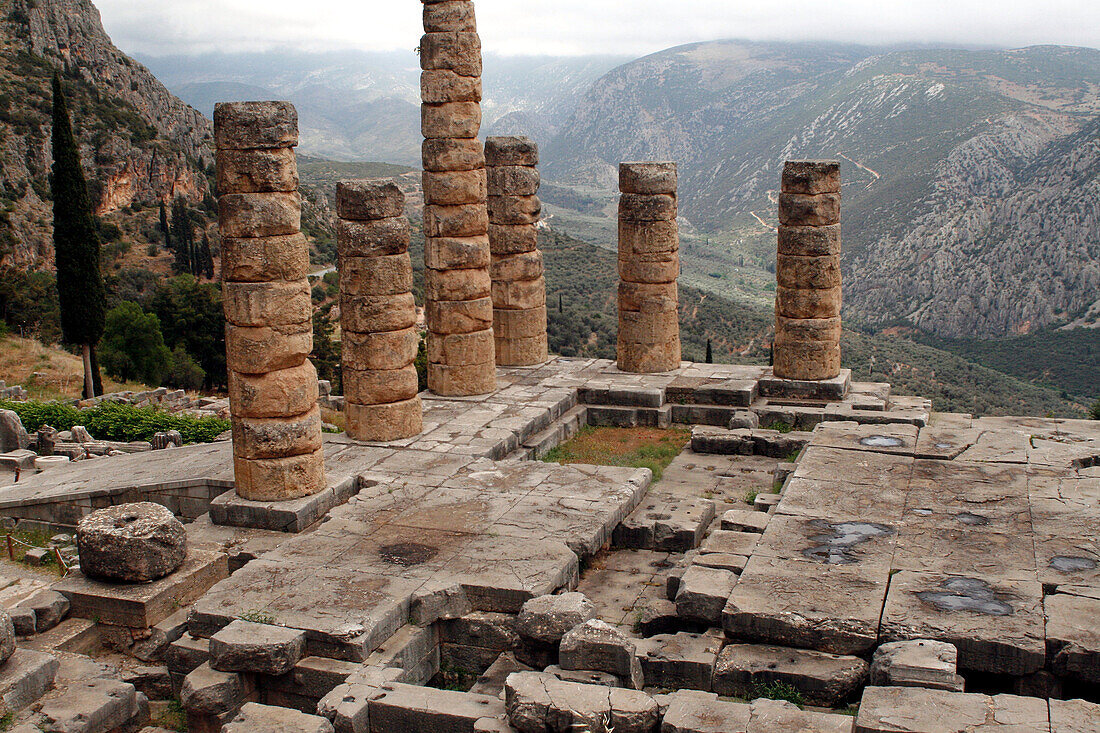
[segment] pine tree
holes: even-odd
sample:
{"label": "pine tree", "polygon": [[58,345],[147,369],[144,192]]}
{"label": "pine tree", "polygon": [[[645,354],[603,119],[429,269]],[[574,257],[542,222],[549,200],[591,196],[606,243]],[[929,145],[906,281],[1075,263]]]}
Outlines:
{"label": "pine tree", "polygon": [[214,264],[212,252],[210,245],[209,235],[204,230],[203,238],[200,250],[200,258],[201,274],[208,279],[214,279]]}
{"label": "pine tree", "polygon": [[105,288],[100,266],[100,245],[91,202],[59,75],[55,74],[53,81],[52,146],[54,163],[50,180],[53,202],[55,255],[62,331],[66,342],[81,345],[85,371],[84,397],[95,397],[97,380],[93,351],[104,331],[106,310]]}

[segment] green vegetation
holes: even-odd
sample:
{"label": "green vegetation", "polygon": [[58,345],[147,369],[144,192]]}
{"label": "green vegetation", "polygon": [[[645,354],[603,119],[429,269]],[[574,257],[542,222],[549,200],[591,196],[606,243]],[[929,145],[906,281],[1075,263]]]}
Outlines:
{"label": "green vegetation", "polygon": [[691,438],[691,431],[686,429],[588,427],[578,432],[574,438],[554,448],[542,459],[546,462],[565,464],[574,463],[641,468],[649,468],[653,473],[654,481],[659,481],[665,468],[681,453]]}
{"label": "green vegetation", "polygon": [[172,699],[162,706],[153,706],[151,712],[151,723],[161,728],[182,733],[186,733],[187,729],[186,714],[178,700]]}
{"label": "green vegetation", "polygon": [[254,623],[270,625],[274,625],[276,620],[274,615],[264,611],[258,610],[250,610],[238,616],[239,619]]}
{"label": "green vegetation", "polygon": [[1089,409],[1089,418],[1093,420],[1100,420],[1100,400],[1098,400],[1092,404]]}
{"label": "green vegetation", "polygon": [[96,439],[126,442],[142,440],[149,442],[157,431],[178,430],[186,443],[208,443],[230,428],[230,421],[209,417],[200,417],[163,412],[150,407],[139,407],[118,403],[106,402],[94,407],[82,410],[72,406],[56,402],[27,401],[23,402],[0,400],[0,409],[8,409],[17,413],[26,429],[33,432],[45,423],[59,430],[69,430],[75,425],[84,425]]}
{"label": "green vegetation", "polygon": [[787,701],[799,706],[804,705],[804,699],[802,693],[796,688],[788,683],[777,681],[762,683],[754,683],[749,699],[767,698],[768,699]]}
{"label": "green vegetation", "polygon": [[173,353],[164,344],[159,320],[155,314],[145,313],[137,303],[125,301],[108,313],[100,351],[103,367],[108,374],[116,379],[138,381],[152,385],[161,385],[164,377],[170,370]]}

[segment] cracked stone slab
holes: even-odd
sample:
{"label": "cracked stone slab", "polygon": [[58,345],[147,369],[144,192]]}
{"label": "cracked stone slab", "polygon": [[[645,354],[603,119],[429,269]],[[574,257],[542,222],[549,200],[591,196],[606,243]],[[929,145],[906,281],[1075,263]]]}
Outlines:
{"label": "cracked stone slab", "polygon": [[969,428],[969,420],[964,427],[954,424],[939,424],[922,427],[918,435],[914,451],[916,458],[948,460],[955,459],[976,442],[981,430]]}
{"label": "cracked stone slab", "polygon": [[1047,619],[1046,630],[1046,645],[1052,668],[1056,674],[1094,684],[1100,683],[1100,626],[1096,625],[1100,617],[1100,599],[1072,593],[1059,592],[1045,597],[1044,606]]}
{"label": "cracked stone slab", "polygon": [[836,521],[795,517],[778,514],[772,518],[757,547],[756,554],[766,557],[798,559],[838,566],[856,565],[873,566],[883,571],[890,569],[898,534],[896,525],[859,519],[854,515],[846,521]]}
{"label": "cracked stone slab", "polygon": [[847,701],[866,680],[868,669],[867,664],[862,658],[779,646],[735,643],[723,647],[716,664],[713,685],[714,692],[722,696],[751,697],[759,686],[778,683],[790,685],[801,693],[809,704],[833,707]]}
{"label": "cracked stone slab", "polygon": [[1061,700],[1051,699],[1049,703],[1050,711],[1050,733],[1089,733],[1095,730],[1097,720],[1100,720],[1100,705],[1079,699],[1069,700]]}
{"label": "cracked stone slab", "polygon": [[994,531],[984,515],[973,512],[968,512],[946,518],[928,517],[907,521],[901,530],[893,560],[893,569],[939,573],[965,573],[982,578],[996,578],[1025,581],[1037,579],[1034,548],[1030,542],[1021,542],[1020,537],[1029,534],[1025,529],[1016,532]]}
{"label": "cracked stone slab", "polygon": [[932,639],[950,643],[958,647],[958,664],[960,669],[1001,674],[1026,675],[1042,668],[1046,658],[1042,586],[1036,581],[1022,581],[905,571],[893,574],[882,618],[881,635],[882,641],[898,641],[912,639]]}
{"label": "cracked stone slab", "polygon": [[833,479],[803,478],[792,476],[785,484],[781,500],[776,509],[776,515],[788,515],[812,520],[821,519],[844,521],[854,518],[893,525],[898,525],[904,514],[908,482],[904,477],[892,482],[885,481],[879,485],[851,483],[838,477]]}
{"label": "cracked stone slab", "polygon": [[982,694],[960,693],[909,687],[867,687],[864,693],[855,723],[855,733],[997,733],[1044,733],[1050,730],[1047,701],[1043,699],[1010,695],[987,696]]}
{"label": "cracked stone slab", "polygon": [[853,422],[843,421],[821,423],[813,431],[812,445],[821,447],[865,451],[910,456],[914,454],[919,430],[917,426],[900,424],[863,425]]}
{"label": "cracked stone slab", "polygon": [[905,485],[912,471],[914,459],[908,456],[898,456],[868,451],[852,451],[817,446],[811,443],[801,455],[793,477],[831,481],[840,481],[850,484],[860,484],[878,487],[886,485]]}
{"label": "cracked stone slab", "polygon": [[678,632],[674,634],[661,634],[635,641],[637,651],[646,679],[651,686],[673,689],[689,689],[711,692],[715,663],[722,646],[722,640],[718,635]]}
{"label": "cracked stone slab", "polygon": [[1033,496],[1031,504],[1036,562],[1039,580],[1047,587],[1058,587],[1064,585],[1094,585],[1100,587],[1100,539],[1095,530],[1100,519],[1100,504],[1086,500],[1064,500]]}
{"label": "cracked stone slab", "polygon": [[831,565],[803,560],[766,557],[758,554],[752,557],[734,588],[722,613],[723,626],[729,636],[749,641],[814,649],[837,654],[862,654],[877,644],[879,620],[887,592],[888,568],[856,565]]}
{"label": "cracked stone slab", "polygon": [[585,730],[594,733],[655,733],[660,723],[658,704],[650,696],[639,691],[563,681],[550,675],[534,672],[519,672],[508,676],[505,688],[506,697],[505,702],[509,723],[520,733],[544,733],[548,730]]}

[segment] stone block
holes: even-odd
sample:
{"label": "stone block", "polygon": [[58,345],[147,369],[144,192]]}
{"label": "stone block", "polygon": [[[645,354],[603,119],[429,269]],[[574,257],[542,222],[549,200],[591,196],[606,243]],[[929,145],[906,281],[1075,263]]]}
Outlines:
{"label": "stone block", "polygon": [[298,121],[296,109],[290,102],[275,101],[271,102],[233,102],[216,104],[214,111],[215,148],[240,150],[294,147],[298,142]]}
{"label": "stone block", "polygon": [[713,692],[725,696],[752,697],[759,686],[782,682],[797,689],[810,704],[834,707],[848,701],[866,681],[868,664],[858,657],[837,655],[808,650],[776,646],[748,644],[730,644],[723,648],[717,659],[714,676]]}
{"label": "stone block", "polygon": [[367,221],[356,221],[345,219],[337,219],[336,229],[338,253],[341,261],[340,269],[341,279],[343,279],[345,258],[358,257],[371,257],[402,254],[407,252],[410,241],[410,226],[407,218],[403,215]]}
{"label": "stone block", "polygon": [[430,331],[442,334],[450,334],[471,333],[494,328],[494,314],[492,298],[487,297],[472,300],[456,301],[428,300],[425,306],[426,323]]}
{"label": "stone block", "polygon": [[342,341],[344,363],[363,370],[382,370],[401,369],[412,363],[415,358],[420,342],[420,335],[415,327],[394,331],[387,331],[372,333],[345,332]]}
{"label": "stone block", "polygon": [[400,331],[416,326],[417,314],[414,296],[408,291],[393,295],[354,295],[341,292],[340,301],[340,313],[341,327],[344,332],[365,333],[392,331]]}
{"label": "stone block", "polygon": [[466,365],[428,364],[427,376],[429,390],[440,396],[468,396],[492,393],[496,388],[496,367],[495,360],[484,364]]}
{"label": "stone block", "polygon": [[306,278],[310,269],[308,244],[302,234],[298,233],[285,236],[250,238],[223,238],[221,257],[221,273],[226,282],[263,282],[275,280],[294,281]]}
{"label": "stone block", "polygon": [[338,182],[336,189],[336,211],[339,218],[348,220],[367,221],[402,217],[404,213],[405,196],[393,180],[355,180]]}
{"label": "stone block", "polygon": [[473,77],[480,77],[482,73],[481,42],[477,32],[453,31],[451,32],[428,32],[422,38],[420,46],[420,61],[422,70],[450,70],[462,76]]}
{"label": "stone block", "polygon": [[52,687],[60,665],[58,659],[48,653],[20,647],[0,667],[0,699],[5,710],[16,712],[23,709],[40,699],[44,693]]}
{"label": "stone block", "polygon": [[777,339],[773,349],[774,360],[773,371],[776,378],[798,380],[825,380],[834,378],[839,375],[841,368],[841,349],[838,341],[803,341],[781,342]]}
{"label": "stone block", "polygon": [[855,733],[965,733],[971,731],[1044,731],[1050,729],[1047,700],[1009,695],[988,695],[904,687],[867,687],[863,695],[855,723]]}
{"label": "stone block", "polygon": [[425,203],[436,205],[450,205],[477,204],[487,199],[487,178],[485,168],[466,171],[443,171],[437,172],[425,171],[422,176],[422,181]]}
{"label": "stone block", "polygon": [[779,223],[788,226],[825,226],[838,224],[840,220],[840,210],[841,198],[839,193],[831,193],[815,195],[792,193],[779,193]]}
{"label": "stone block", "polygon": [[829,256],[836,257],[840,255],[841,249],[841,224],[824,226],[779,226],[778,231],[778,254],[788,256],[813,257]]}
{"label": "stone block", "polygon": [[250,702],[244,704],[234,718],[222,727],[222,733],[256,733],[260,731],[267,733],[333,733],[334,729],[331,723],[324,718],[281,707],[271,706]]}
{"label": "stone block", "polygon": [[[8,616],[11,620],[15,636],[26,637],[35,635],[37,622],[34,609],[23,606],[17,606],[7,610]],[[3,654],[4,644],[0,642],[0,658]],[[0,638],[4,635],[3,628],[0,628]],[[0,626],[6,627],[2,620],[0,620]],[[0,615],[0,619],[4,618]]]}
{"label": "stone block", "polygon": [[237,619],[210,637],[209,647],[211,668],[223,672],[246,672],[270,675],[283,675],[292,670],[302,657],[305,649],[305,631]]}
{"label": "stone block", "polygon": [[244,459],[234,459],[234,469],[236,493],[243,499],[254,501],[281,501],[295,499],[315,494],[325,489],[324,455],[322,449],[313,453],[280,458],[252,460]]}
{"label": "stone block", "polygon": [[679,632],[670,634],[661,634],[634,641],[648,687],[711,691],[715,664],[722,646],[722,639],[716,635]]}
{"label": "stone block", "polygon": [[512,255],[503,255],[493,256],[490,269],[491,278],[496,281],[515,281],[534,280],[543,277],[544,273],[543,257],[540,251],[536,250],[531,252]]}
{"label": "stone block", "polygon": [[[422,72],[420,84],[421,88],[421,99],[424,104],[440,104],[464,102],[477,103],[481,101],[483,92],[481,77],[462,76],[450,70],[428,70]],[[479,166],[473,166],[462,170],[473,170]]]}
{"label": "stone block", "polygon": [[543,333],[537,336],[518,338],[494,338],[497,366],[531,366],[544,363],[549,359],[547,334]]}
{"label": "stone block", "polygon": [[776,321],[776,343],[821,342],[838,343],[841,337],[842,330],[840,318],[806,319],[796,319],[777,316]]}
{"label": "stone block", "polygon": [[678,257],[664,261],[647,261],[635,256],[626,257],[620,256],[618,260],[618,269],[621,280],[634,283],[676,283],[680,272],[680,265]]}
{"label": "stone block", "polygon": [[370,296],[383,296],[402,295],[411,291],[413,280],[411,261],[407,252],[393,255],[381,255],[365,257],[351,256],[341,258],[340,287],[341,295]]}
{"label": "stone block", "polygon": [[274,148],[270,149],[236,150],[226,149],[216,151],[216,164],[217,190],[221,193],[247,193],[298,192],[299,180],[295,155],[293,148]]}
{"label": "stone block", "polygon": [[540,277],[532,280],[503,281],[499,280],[491,281],[490,291],[495,309],[526,310],[546,306],[546,290],[545,279]]}
{"label": "stone block", "polygon": [[634,642],[617,629],[598,619],[591,619],[572,628],[562,637],[559,650],[560,666],[566,670],[591,670],[605,672],[619,677],[632,689],[640,689],[644,686],[641,665],[636,656],[636,648]]}
{"label": "stone block", "polygon": [[840,287],[842,282],[839,257],[831,255],[821,256],[806,256],[777,254],[776,272],[778,285],[788,288],[803,288],[826,289]]}
{"label": "stone block", "polygon": [[208,663],[203,663],[185,677],[180,693],[180,704],[189,714],[194,713],[206,716],[221,716],[232,717],[255,692],[251,677],[233,672],[225,672],[214,670]]}
{"label": "stone block", "polygon": [[319,408],[316,404],[305,414],[288,418],[248,418],[236,417],[232,420],[234,456],[241,459],[269,459],[310,454],[321,449],[321,418]]}
{"label": "stone block", "polygon": [[458,238],[428,237],[425,241],[425,266],[430,269],[437,270],[487,268],[491,262],[489,238],[487,234],[478,236]]}
{"label": "stone block", "polygon": [[549,675],[533,672],[518,672],[507,677],[505,689],[505,702],[509,723],[520,733],[544,733],[548,730],[584,730],[595,733],[656,733],[660,723],[658,704],[649,696],[638,691],[562,681]]}
{"label": "stone block", "polygon": [[658,283],[640,283],[625,281],[620,281],[618,288],[618,306],[620,310],[640,312],[674,312],[678,310],[678,287],[676,282]]}
{"label": "stone block", "polygon": [[312,318],[312,307],[308,282],[303,280],[292,282],[277,281],[273,282],[242,283],[230,282],[223,283],[223,306],[227,322],[242,327],[276,326],[301,323]]}
{"label": "stone block", "polygon": [[842,300],[842,289],[838,287],[824,290],[808,288],[789,288],[777,286],[776,307],[777,314],[786,318],[797,318],[820,319],[839,317]]}
{"label": "stone block", "polygon": [[306,322],[284,326],[240,327],[226,324],[226,335],[227,366],[231,370],[244,374],[259,374],[301,366],[311,353],[313,345],[312,322]]}
{"label": "stone block", "polygon": [[230,402],[234,415],[245,418],[262,418],[281,417],[306,413],[314,407],[318,398],[318,383],[316,371],[311,362],[305,361],[300,366],[258,374],[241,374],[229,369],[228,378]]}
{"label": "stone block", "polygon": [[409,438],[419,434],[423,429],[423,410],[419,394],[402,401],[379,404],[362,405],[349,401],[345,404],[346,426],[347,436],[355,440],[368,441],[389,441]]}
{"label": "stone block", "polygon": [[547,310],[545,306],[524,310],[509,310],[499,309],[495,310],[492,327],[495,339],[507,339],[530,338],[545,334],[547,326]]}
{"label": "stone block", "polygon": [[721,519],[721,529],[739,532],[763,533],[767,527],[770,517],[752,510],[735,509],[724,512]]}
{"label": "stone block", "polygon": [[490,248],[493,255],[500,256],[534,251],[538,246],[538,228],[528,225],[503,225],[494,223],[489,225]]}
{"label": "stone block", "polygon": [[498,697],[503,693],[506,679],[512,673],[527,671],[535,671],[530,667],[518,661],[512,652],[503,652],[496,659],[478,678],[476,683],[469,691],[476,694]]}
{"label": "stone block", "polygon": [[171,512],[161,505],[148,502],[141,502],[110,507],[95,511],[83,518],[78,525],[76,535],[82,574],[91,578],[132,583],[143,583],[161,578],[178,569],[183,563],[187,554],[186,533],[182,525]]}
{"label": "stone block", "polygon": [[20,603],[21,606],[31,610],[34,614],[34,632],[40,634],[52,629],[62,622],[68,614],[70,609],[70,602],[65,596],[53,590],[42,590]]}
{"label": "stone block", "polygon": [[269,237],[299,234],[301,217],[301,201],[298,192],[284,193],[254,193],[224,194],[219,197],[219,229],[223,236],[231,238]]}
{"label": "stone block", "polygon": [[528,225],[537,224],[541,216],[541,202],[537,196],[505,195],[492,195],[487,198],[488,213],[490,222],[501,225]]}
{"label": "stone block", "polygon": [[426,32],[476,32],[476,22],[473,3],[465,0],[445,0],[441,2],[424,3],[423,26]]}
{"label": "stone block", "polygon": [[523,197],[536,195],[540,185],[540,176],[537,168],[522,166],[491,166],[488,170],[488,193],[495,196],[506,195]]}
{"label": "stone block", "polygon": [[486,139],[485,150],[487,164],[491,166],[524,166],[533,167],[539,165],[538,146],[530,138],[523,136],[512,136],[510,137],[490,137]]}
{"label": "stone block", "polygon": [[0,410],[0,452],[5,453],[27,449],[30,444],[30,438],[18,415],[13,410]]}
{"label": "stone block", "polygon": [[516,630],[516,615],[476,611],[452,620],[448,620],[441,625],[441,639],[447,643],[486,648],[498,652],[514,649],[519,643],[519,636]]}
{"label": "stone block", "polygon": [[957,673],[957,649],[949,643],[926,639],[916,639],[907,641],[884,643],[875,650],[870,671],[870,684],[876,686],[896,686],[921,687],[958,692],[963,692],[964,680]]}
{"label": "stone block", "polygon": [[619,190],[624,193],[649,195],[658,194],[676,194],[678,182],[676,162],[624,162],[619,165]]}
{"label": "stone block", "polygon": [[468,334],[456,334],[446,335],[429,332],[427,342],[427,355],[428,363],[443,364],[458,366],[483,364],[495,358],[494,342],[492,329]]}
{"label": "stone block", "polygon": [[39,711],[43,729],[51,731],[116,731],[129,724],[135,728],[148,721],[148,702],[144,695],[137,692],[133,685],[106,676],[74,681],[68,685],[63,694],[45,701]]}
{"label": "stone block", "polygon": [[448,138],[469,139],[476,138],[481,126],[481,108],[477,102],[453,102],[436,105],[421,105],[421,130],[424,137],[430,139]]}
{"label": "stone block", "polygon": [[786,161],[783,170],[781,186],[781,190],[786,193],[791,193],[813,195],[834,193],[839,194],[841,190],[840,165],[839,161],[831,160],[804,160],[800,161]]}
{"label": "stone block", "polygon": [[1100,683],[1100,631],[1095,624],[1100,615],[1100,592],[1093,595],[1059,592],[1044,598],[1046,620],[1046,642],[1049,661],[1054,672],[1060,676],[1094,684]]}
{"label": "stone block", "polygon": [[343,383],[346,402],[350,404],[371,405],[400,402],[414,398],[419,391],[417,371],[414,365],[410,364],[404,368],[392,370],[358,370],[345,366],[343,370]]}
{"label": "stone block", "polygon": [[1100,719],[1100,705],[1080,699],[1067,700],[1049,699],[1050,717],[1050,733],[1090,733],[1095,729],[1096,721]]}
{"label": "stone block", "polygon": [[618,214],[620,221],[641,222],[670,221],[677,219],[677,196],[665,194],[640,194],[622,193],[619,199]]}
{"label": "stone block", "polygon": [[678,222],[674,219],[665,221],[655,221],[637,222],[621,219],[618,224],[618,251],[622,259],[636,255],[667,254],[678,253],[679,247]]}
{"label": "stone block", "polygon": [[487,269],[475,268],[476,269],[446,270],[429,269],[425,271],[425,289],[427,301],[469,301],[478,300],[488,297],[492,294],[493,284]]}
{"label": "stone block", "polygon": [[571,592],[557,595],[540,596],[524,602],[517,619],[517,631],[524,637],[548,644],[559,644],[567,632],[576,626],[597,617],[596,609],[593,603],[581,593]]}
{"label": "stone block", "polygon": [[737,582],[737,575],[729,571],[696,565],[692,565],[686,570],[681,578],[675,598],[678,615],[683,618],[712,625],[718,625],[728,598]]}
{"label": "stone block", "polygon": [[397,683],[392,683],[382,687],[369,701],[370,733],[415,733],[421,731],[437,731],[441,733],[459,733],[473,730],[474,722],[486,717],[503,717],[504,707],[498,698],[475,694]]}
{"label": "stone block", "polygon": [[[438,138],[424,140],[422,144],[422,165],[424,170],[439,171],[476,170],[485,167],[485,154],[481,142],[475,138],[459,139]],[[476,84],[480,94],[480,80],[468,77],[459,77],[448,71],[437,71],[424,74],[441,74],[446,83],[463,87],[468,84]],[[425,102],[431,104],[442,104],[446,101],[460,101],[458,100],[446,100],[434,102],[425,98]],[[453,94],[463,94],[459,90]],[[439,92],[440,95],[451,92]],[[422,92],[424,82],[422,77]]]}
{"label": "stone block", "polygon": [[659,344],[633,342],[620,340],[617,345],[618,367],[622,371],[634,373],[657,373],[668,372],[679,368],[681,360],[681,344],[678,337]]}
{"label": "stone block", "polygon": [[657,311],[620,311],[618,338],[619,342],[650,344],[664,344],[673,339],[679,338],[679,314],[675,311]]}

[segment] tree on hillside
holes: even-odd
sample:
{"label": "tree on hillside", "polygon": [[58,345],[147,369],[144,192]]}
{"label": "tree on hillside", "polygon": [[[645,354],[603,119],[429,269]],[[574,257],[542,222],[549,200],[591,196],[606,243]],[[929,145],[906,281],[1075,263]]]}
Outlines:
{"label": "tree on hillside", "polygon": [[159,204],[159,222],[158,227],[161,233],[164,238],[165,246],[170,247],[171,243],[170,239],[169,220],[168,222],[167,208],[165,203],[162,199]]}
{"label": "tree on hillside", "polygon": [[214,262],[208,233],[204,231],[201,244],[198,249],[198,258],[199,272],[193,273],[197,276],[205,277],[207,279],[214,279]]}
{"label": "tree on hillside", "polygon": [[319,311],[313,315],[314,343],[314,348],[311,354],[311,359],[317,371],[319,379],[331,381],[335,394],[342,394],[342,374],[340,366],[341,351],[339,346],[333,339],[334,328],[327,311]]}
{"label": "tree on hillside", "polygon": [[159,320],[155,314],[145,313],[137,303],[125,301],[107,313],[104,335],[100,350],[103,364],[108,374],[118,379],[139,381],[152,386],[159,386],[172,365],[172,352],[165,346]]}
{"label": "tree on hillside", "polygon": [[157,315],[161,324],[166,345],[173,349],[182,346],[197,362],[204,374],[203,386],[208,389],[225,387],[227,383],[225,356],[225,323],[222,305],[220,286],[215,283],[200,283],[192,275],[181,275],[170,279],[160,285],[151,301],[151,308]]}
{"label": "tree on hillside", "polygon": [[170,228],[172,245],[176,255],[172,267],[176,274],[190,274],[195,275],[195,238],[194,225],[184,198],[180,197],[173,202]]}
{"label": "tree on hillside", "polygon": [[50,180],[53,203],[55,253],[62,333],[65,341],[81,346],[85,372],[84,397],[95,396],[98,379],[95,370],[93,351],[104,330],[106,303],[104,283],[100,267],[100,245],[90,197],[59,76],[55,74],[53,81],[52,144],[54,162]]}

